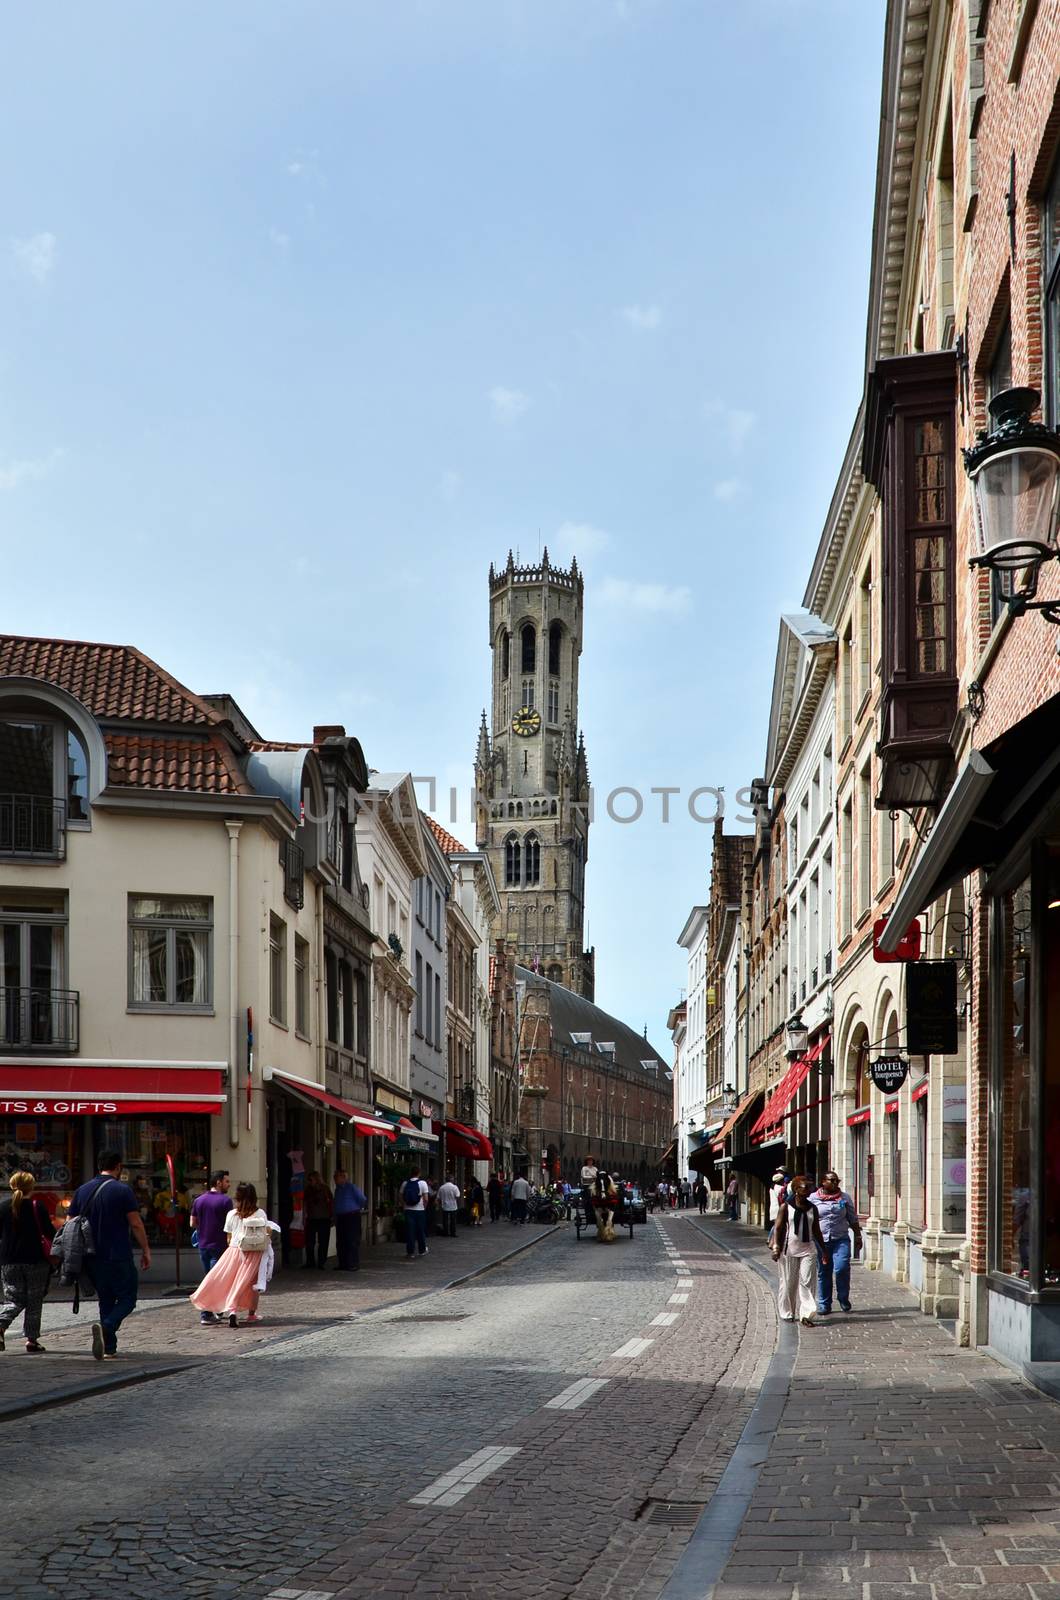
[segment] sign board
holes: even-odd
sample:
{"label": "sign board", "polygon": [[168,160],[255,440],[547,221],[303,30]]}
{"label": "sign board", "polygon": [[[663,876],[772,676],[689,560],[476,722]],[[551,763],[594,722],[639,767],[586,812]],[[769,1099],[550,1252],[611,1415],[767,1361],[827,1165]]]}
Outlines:
{"label": "sign board", "polygon": [[869,1072],[874,1085],[885,1094],[891,1094],[901,1088],[908,1074],[908,1061],[900,1057],[881,1057],[869,1063]]}
{"label": "sign board", "polygon": [[883,917],[876,920],[873,927],[873,958],[878,963],[888,963],[898,961],[910,962],[919,960],[921,949],[921,925],[918,919],[914,920],[891,952],[884,953],[879,948],[879,940],[890,918]]}
{"label": "sign board", "polygon": [[958,1047],[957,1000],[957,963],[950,961],[920,961],[909,963],[906,975],[906,1004],[907,1050],[910,1055],[954,1054]]}

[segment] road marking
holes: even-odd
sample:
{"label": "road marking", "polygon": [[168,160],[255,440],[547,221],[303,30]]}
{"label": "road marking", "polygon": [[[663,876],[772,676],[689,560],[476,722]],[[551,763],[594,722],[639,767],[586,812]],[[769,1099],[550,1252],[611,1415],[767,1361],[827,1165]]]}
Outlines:
{"label": "road marking", "polygon": [[678,1320],[678,1313],[664,1313],[659,1314],[654,1317],[649,1325],[654,1326],[667,1326],[672,1324]]}
{"label": "road marking", "polygon": [[676,1269],[686,1272],[690,1270],[685,1261],[679,1258],[675,1258],[672,1263]]}
{"label": "road marking", "polygon": [[676,1293],[669,1296],[668,1304],[675,1305],[685,1305],[690,1297],[687,1293]]}
{"label": "road marking", "polygon": [[336,1591],[308,1590],[285,1588],[274,1589],[265,1600],[332,1600]]}
{"label": "road marking", "polygon": [[571,1410],[579,1407],[610,1380],[586,1378],[577,1381],[545,1404],[545,1408]]}
{"label": "road marking", "polygon": [[638,1357],[654,1342],[652,1338],[633,1338],[613,1353],[611,1359],[621,1358],[621,1359]]}
{"label": "road marking", "polygon": [[409,1499],[409,1504],[445,1506],[453,1505],[466,1496],[482,1479],[505,1466],[520,1451],[521,1447],[487,1447],[477,1452],[437,1479],[423,1491]]}
{"label": "road marking", "polygon": [[676,1288],[680,1290],[690,1290],[694,1287],[692,1278],[687,1277],[679,1277],[676,1281]]}

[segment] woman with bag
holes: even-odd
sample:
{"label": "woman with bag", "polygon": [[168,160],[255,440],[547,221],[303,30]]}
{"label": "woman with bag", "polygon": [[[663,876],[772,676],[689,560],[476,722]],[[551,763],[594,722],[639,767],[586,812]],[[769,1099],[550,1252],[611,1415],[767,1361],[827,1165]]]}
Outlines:
{"label": "woman with bag", "polygon": [[9,1178],[11,1196],[0,1200],[0,1282],[2,1289],[0,1308],[0,1351],[5,1349],[5,1332],[21,1311],[27,1353],[44,1353],[44,1346],[39,1343],[43,1302],[46,1295],[51,1274],[50,1247],[54,1232],[47,1210],[40,1200],[33,1198],[35,1179],[29,1172],[18,1171]]}
{"label": "woman with bag", "polygon": [[817,1262],[826,1260],[825,1243],[821,1232],[817,1208],[809,1198],[809,1185],[805,1176],[799,1175],[793,1179],[785,1199],[781,1200],[771,1245],[771,1253],[778,1267],[778,1307],[781,1320],[789,1321],[800,1320],[803,1326],[813,1326],[817,1305],[815,1289]]}
{"label": "woman with bag", "polygon": [[225,1217],[224,1230],[229,1238],[228,1247],[189,1299],[202,1312],[207,1311],[228,1319],[229,1327],[237,1327],[240,1312],[244,1313],[243,1324],[256,1324],[261,1320],[257,1313],[260,1294],[265,1291],[273,1273],[274,1255],[270,1234],[281,1231],[259,1206],[255,1187],[249,1183],[240,1183],[236,1190],[234,1207]]}

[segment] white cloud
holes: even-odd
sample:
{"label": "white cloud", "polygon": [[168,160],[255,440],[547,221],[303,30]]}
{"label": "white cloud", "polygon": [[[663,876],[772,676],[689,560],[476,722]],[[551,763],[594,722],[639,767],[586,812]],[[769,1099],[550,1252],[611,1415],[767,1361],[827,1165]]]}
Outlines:
{"label": "white cloud", "polygon": [[559,559],[568,563],[572,557],[576,557],[579,563],[583,567],[610,544],[610,534],[590,523],[566,521],[561,524],[553,538],[548,541],[550,552]]}
{"label": "white cloud", "polygon": [[531,397],[522,391],[498,385],[491,389],[488,395],[495,419],[505,424],[512,424],[524,415],[533,403]]}
{"label": "white cloud", "polygon": [[644,306],[633,304],[622,308],[621,315],[631,328],[637,331],[654,331],[658,329],[664,317],[661,308],[654,304]]}
{"label": "white cloud", "polygon": [[291,242],[290,235],[274,225],[269,228],[269,237],[270,241],[275,248],[282,253],[287,251]]}
{"label": "white cloud", "polygon": [[717,400],[707,401],[703,409],[705,418],[720,429],[734,451],[740,452],[757,424],[757,415],[754,411],[742,408],[728,406]]}
{"label": "white cloud", "polygon": [[40,285],[45,285],[56,264],[57,246],[56,236],[50,232],[42,232],[23,239],[12,240],[12,256],[17,269]]}
{"label": "white cloud", "polygon": [[442,474],[437,488],[437,492],[443,500],[452,503],[459,495],[462,485],[462,476],[453,469],[446,469]]}
{"label": "white cloud", "polygon": [[743,497],[748,491],[746,484],[741,479],[733,477],[716,482],[713,488],[714,497],[724,503],[731,503]]}
{"label": "white cloud", "polygon": [[24,483],[41,479],[47,477],[65,454],[61,449],[56,448],[43,458],[10,461],[5,465],[0,465],[0,491],[8,491],[16,489]]}
{"label": "white cloud", "polygon": [[293,160],[286,163],[285,168],[286,172],[290,175],[296,177],[302,174],[305,170],[305,164],[299,160]]}
{"label": "white cloud", "polygon": [[604,604],[624,611],[651,614],[683,615],[691,609],[692,591],[688,586],[671,586],[654,583],[639,583],[610,576],[604,580],[599,597]]}

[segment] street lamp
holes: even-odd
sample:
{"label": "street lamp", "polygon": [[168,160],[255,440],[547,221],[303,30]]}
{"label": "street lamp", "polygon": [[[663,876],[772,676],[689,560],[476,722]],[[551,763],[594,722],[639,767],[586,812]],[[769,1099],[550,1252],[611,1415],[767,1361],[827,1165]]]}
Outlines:
{"label": "street lamp", "polygon": [[736,1109],[739,1099],[738,1091],[730,1084],[724,1084],[722,1092],[722,1105],[724,1110],[730,1113]]}
{"label": "street lamp", "polygon": [[1060,602],[1034,601],[1041,565],[1058,557],[1057,540],[1060,521],[1060,433],[1030,419],[1041,398],[1038,389],[1017,386],[996,395],[988,405],[993,427],[980,433],[975,444],[962,452],[974,499],[978,549],[968,564],[996,570],[1014,583],[1018,574],[1024,574],[1018,590],[1006,596],[1012,614],[1018,615],[1029,609],[1041,611],[1049,622],[1060,626]]}
{"label": "street lamp", "polygon": [[790,1019],[786,1026],[786,1054],[789,1060],[793,1060],[805,1053],[808,1047],[808,1030],[800,1017],[796,1015]]}

